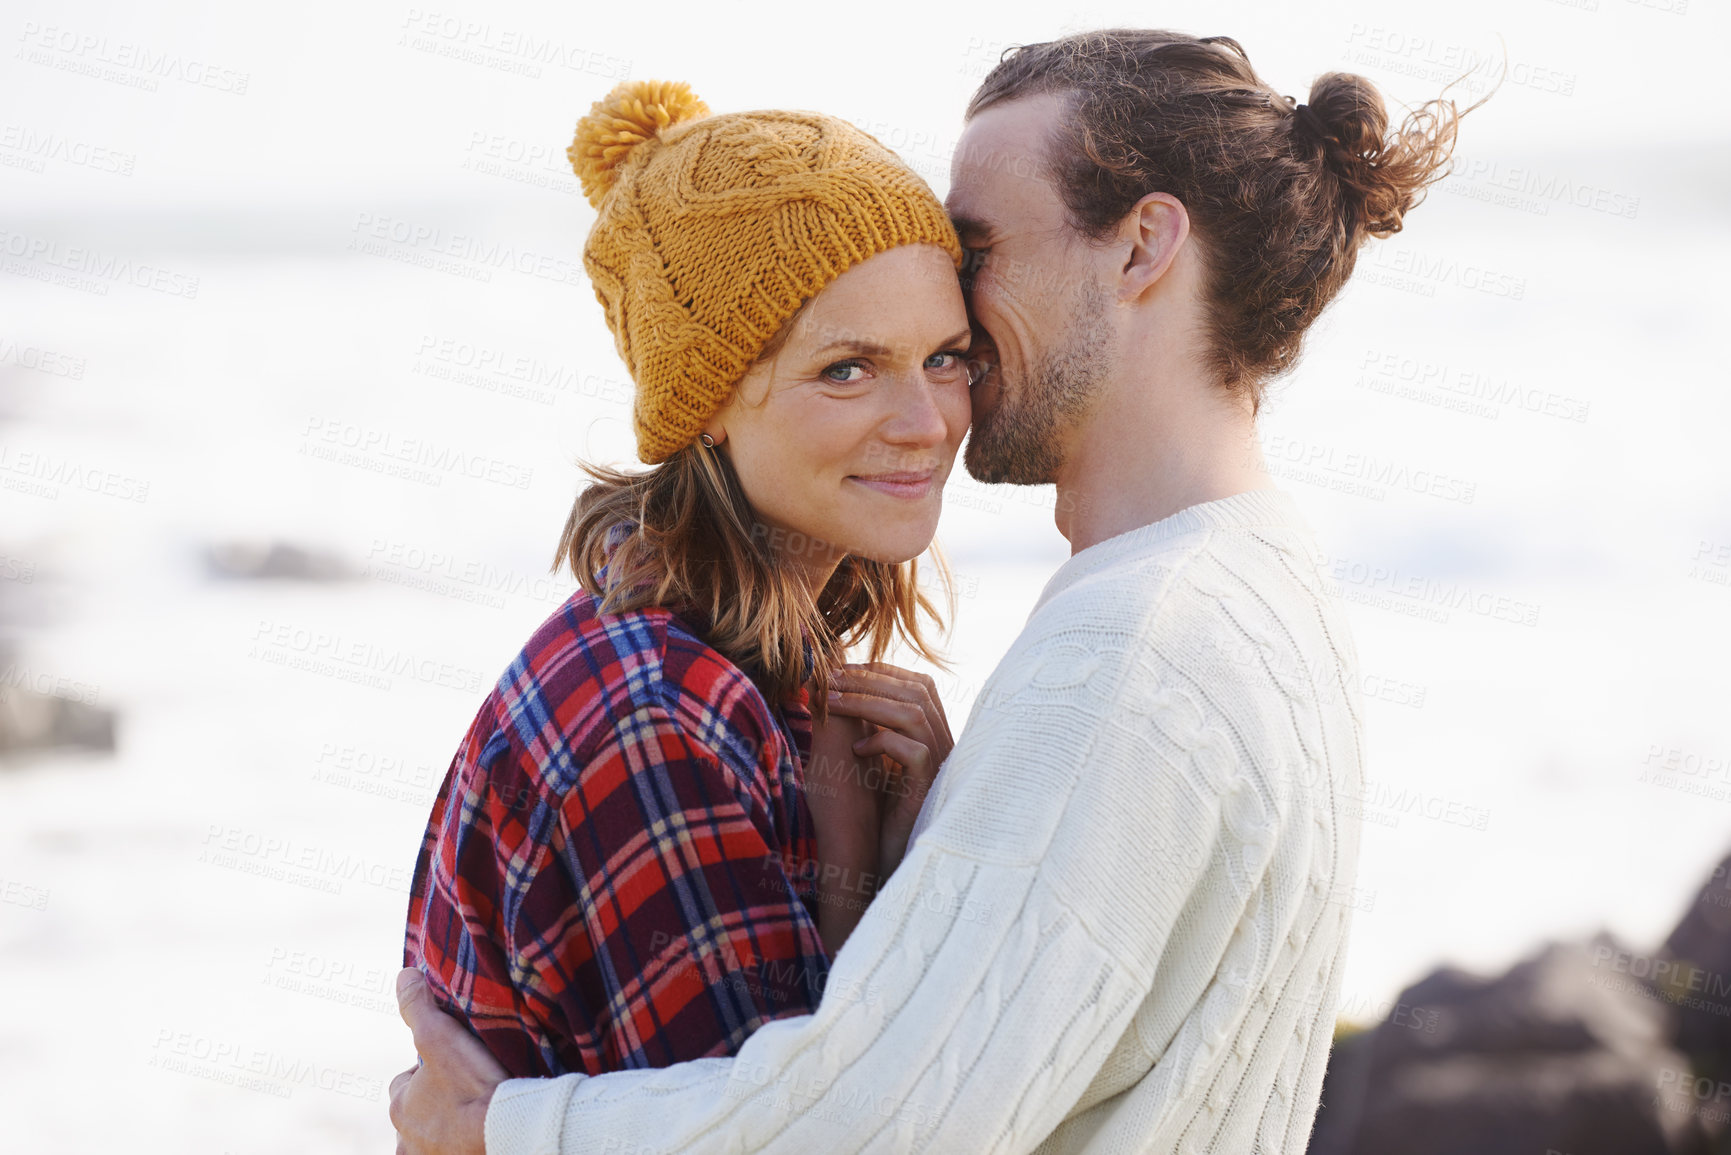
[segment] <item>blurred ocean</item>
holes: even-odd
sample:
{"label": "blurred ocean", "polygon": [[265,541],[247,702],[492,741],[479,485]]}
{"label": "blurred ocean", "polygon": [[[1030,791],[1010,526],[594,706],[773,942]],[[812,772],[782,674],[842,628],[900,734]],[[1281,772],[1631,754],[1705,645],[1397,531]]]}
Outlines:
{"label": "blurred ocean", "polygon": [[[0,1087],[7,1148],[22,1151],[361,1152],[389,1149],[383,1086],[413,1058],[389,985],[399,964],[406,888],[433,793],[488,684],[572,585],[547,570],[584,459],[628,459],[627,384],[577,259],[589,218],[560,157],[462,143],[453,129],[451,179],[434,192],[202,204],[57,196],[10,137],[0,226],[0,625],[19,642],[5,678],[117,710],[120,742],[114,755],[64,752],[0,760]],[[1496,970],[1545,939],[1607,928],[1639,947],[1657,943],[1731,839],[1731,405],[1721,348],[1731,297],[1731,152],[1723,135],[1682,149],[1660,140],[1549,146],[1540,135],[1471,151],[1396,237],[1375,243],[1264,416],[1264,448],[1311,518],[1352,616],[1364,677],[1369,773],[1356,910],[1343,1018],[1374,1021],[1403,985],[1440,961]],[[957,470],[940,530],[962,588],[944,699],[956,727],[1067,548],[1051,523],[1050,491],[976,486]],[[209,550],[297,546],[343,580],[222,577]]]}

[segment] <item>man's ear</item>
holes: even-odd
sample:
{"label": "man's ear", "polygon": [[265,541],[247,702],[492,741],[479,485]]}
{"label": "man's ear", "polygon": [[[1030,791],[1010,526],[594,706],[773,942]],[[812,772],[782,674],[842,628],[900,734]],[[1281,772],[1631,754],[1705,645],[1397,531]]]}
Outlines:
{"label": "man's ear", "polygon": [[1137,302],[1158,283],[1168,270],[1187,239],[1189,228],[1188,214],[1183,204],[1169,193],[1155,192],[1142,197],[1125,216],[1120,237],[1128,245],[1126,258],[1120,271],[1117,297],[1120,303],[1127,304]]}

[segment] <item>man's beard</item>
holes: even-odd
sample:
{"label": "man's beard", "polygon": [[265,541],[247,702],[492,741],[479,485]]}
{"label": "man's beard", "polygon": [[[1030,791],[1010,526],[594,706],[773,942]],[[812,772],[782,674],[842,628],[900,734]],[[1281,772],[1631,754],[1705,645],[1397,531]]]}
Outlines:
{"label": "man's beard", "polygon": [[1064,459],[1061,439],[1087,412],[1102,387],[1111,363],[1111,327],[1106,317],[1107,295],[1094,281],[1084,281],[1072,299],[1072,313],[1063,344],[1043,354],[1014,390],[1001,377],[996,409],[973,421],[963,459],[968,473],[979,482],[1033,485],[1054,482]]}

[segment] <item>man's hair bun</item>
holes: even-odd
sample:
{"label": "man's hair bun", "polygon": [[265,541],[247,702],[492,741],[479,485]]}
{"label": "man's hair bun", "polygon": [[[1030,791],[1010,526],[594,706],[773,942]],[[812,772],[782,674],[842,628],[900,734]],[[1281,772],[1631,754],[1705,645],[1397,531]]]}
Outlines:
{"label": "man's hair bun", "polygon": [[588,114],[579,120],[573,142],[566,151],[590,205],[598,208],[614,183],[618,169],[636,146],[674,124],[707,116],[710,108],[682,81],[638,80],[621,82],[605,98],[593,104]]}
{"label": "man's hair bun", "polygon": [[1406,122],[1392,134],[1382,95],[1369,80],[1354,74],[1330,72],[1315,79],[1304,115],[1294,116],[1292,128],[1308,136],[1321,151],[1323,160],[1341,182],[1352,231],[1361,236],[1385,237],[1401,231],[1404,215],[1423,199],[1424,189],[1448,174],[1447,162],[1455,142],[1456,117],[1445,116],[1441,101],[1432,101],[1408,115]]}

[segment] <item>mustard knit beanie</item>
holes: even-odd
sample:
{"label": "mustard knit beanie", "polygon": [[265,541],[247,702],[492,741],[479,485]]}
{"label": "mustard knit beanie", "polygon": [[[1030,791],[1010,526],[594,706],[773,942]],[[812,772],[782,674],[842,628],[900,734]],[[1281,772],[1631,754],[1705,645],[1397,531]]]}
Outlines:
{"label": "mustard knit beanie", "polygon": [[713,115],[684,82],[632,81],[620,84],[581,119],[567,153],[587,198],[600,211],[585,244],[584,261],[618,348],[636,383],[633,422],[640,460],[657,463],[694,441],[774,334],[807,300],[851,266],[898,245],[927,243],[942,246],[959,266],[963,254],[951,222],[928,185],[880,142],[843,120],[810,112],[766,111]]}

